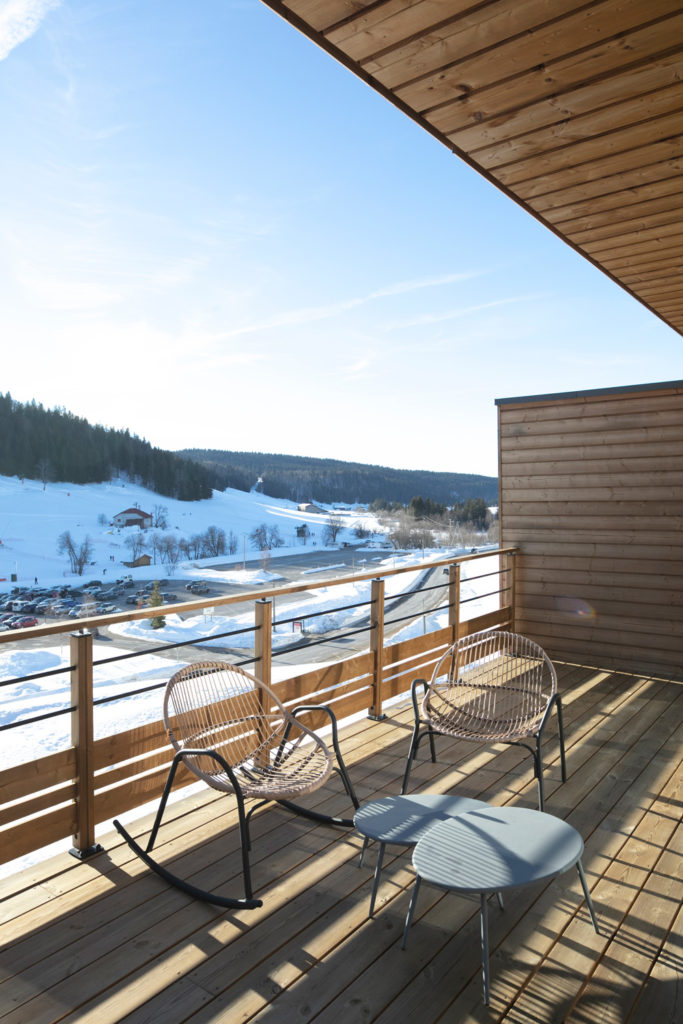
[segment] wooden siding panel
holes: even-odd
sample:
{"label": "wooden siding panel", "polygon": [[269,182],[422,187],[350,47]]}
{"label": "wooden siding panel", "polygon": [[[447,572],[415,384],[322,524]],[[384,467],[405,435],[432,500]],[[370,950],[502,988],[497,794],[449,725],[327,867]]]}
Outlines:
{"label": "wooden siding panel", "polygon": [[499,432],[501,544],[520,546],[517,564],[517,626],[548,649],[552,656],[614,666],[629,671],[650,671],[683,677],[683,388],[677,382],[644,391],[557,396],[499,404]]}

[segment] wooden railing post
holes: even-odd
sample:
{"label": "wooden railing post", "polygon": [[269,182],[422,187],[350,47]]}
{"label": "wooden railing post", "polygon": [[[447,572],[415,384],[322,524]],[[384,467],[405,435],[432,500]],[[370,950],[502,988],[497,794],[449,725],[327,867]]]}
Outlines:
{"label": "wooden railing post", "polygon": [[[501,588],[504,587],[507,591],[507,604],[509,608],[509,628],[512,633],[516,631],[516,552],[510,552],[501,556]],[[503,607],[502,600],[501,601],[501,607]]]}
{"label": "wooden railing post", "polygon": [[73,844],[70,853],[79,859],[86,859],[103,848],[95,842],[93,727],[93,638],[91,632],[81,631],[70,636],[71,673],[71,703],[75,710],[71,714],[71,741],[76,753],[76,817]]}
{"label": "wooden railing post", "polygon": [[[271,688],[272,664],[272,603],[270,599],[258,599],[255,603],[255,633],[254,648],[256,663],[256,675],[267,687]],[[259,707],[263,716],[269,716],[273,709],[266,705],[267,698],[263,690],[259,689],[257,694]],[[267,739],[262,718],[257,727],[259,747]],[[264,767],[268,762],[269,756],[268,750],[262,749],[258,759]]]}
{"label": "wooden railing post", "polygon": [[368,711],[368,718],[378,721],[386,717],[382,710],[382,686],[384,643],[384,619],[385,581],[381,578],[374,578],[371,584],[371,621],[370,648],[373,655],[373,691],[372,704]]}
{"label": "wooden railing post", "polygon": [[461,571],[461,563],[454,563],[449,566],[448,602],[449,616],[449,625],[451,629],[451,642],[456,643],[460,637],[460,619]]}
{"label": "wooden railing post", "polygon": [[257,661],[256,673],[261,681],[267,686],[271,687],[272,661],[272,603],[270,599],[257,599],[255,603],[255,639],[254,643],[255,657]]}

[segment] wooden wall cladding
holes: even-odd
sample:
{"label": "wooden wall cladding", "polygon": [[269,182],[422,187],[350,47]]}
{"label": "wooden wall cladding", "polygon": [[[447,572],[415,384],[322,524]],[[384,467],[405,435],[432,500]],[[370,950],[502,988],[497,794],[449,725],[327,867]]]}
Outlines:
{"label": "wooden wall cladding", "polygon": [[683,678],[683,382],[642,388],[498,401],[501,545],[518,545],[516,608],[518,629],[540,642],[553,656],[588,664]]}

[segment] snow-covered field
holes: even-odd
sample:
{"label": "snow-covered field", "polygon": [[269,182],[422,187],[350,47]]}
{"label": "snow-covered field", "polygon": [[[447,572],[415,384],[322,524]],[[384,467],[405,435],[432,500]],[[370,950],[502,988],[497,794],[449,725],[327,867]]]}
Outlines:
{"label": "snow-covered field", "polygon": [[[214,525],[239,536],[242,548],[233,556],[181,563],[173,572],[178,581],[201,577],[244,585],[246,589],[278,579],[275,570],[242,570],[243,554],[252,559],[258,555],[249,545],[249,535],[258,524],[277,525],[285,544],[276,554],[321,550],[326,516],[301,512],[290,502],[236,491],[216,492],[212,500],[193,503],[172,501],[130,484],[113,483],[88,486],[54,484],[0,477],[0,595],[16,585],[10,578],[15,573],[19,585],[55,586],[79,581],[56,551],[58,535],[68,529],[77,543],[88,533],[94,552],[83,579],[115,579],[125,572],[141,582],[159,577],[160,566],[130,569],[121,564],[130,557],[125,544],[126,531],[106,525],[116,513],[134,505],[150,512],[155,504],[168,507],[168,529],[187,538]],[[251,634],[219,640],[216,634],[253,626],[253,611],[231,614],[229,605],[223,614],[167,615],[165,628],[152,630],[149,620],[122,623],[110,628],[113,634],[156,645],[204,637],[214,646],[247,647],[254,643]],[[352,627],[368,610],[357,608],[339,612],[332,609],[369,600],[370,582],[315,588],[315,574],[336,575],[335,547],[326,566],[302,572],[302,580],[314,588],[287,603],[287,619],[331,610],[307,623],[307,634]],[[69,706],[69,679],[66,673],[1,687],[0,725]],[[169,657],[144,653],[133,659],[94,667],[94,698],[111,697],[169,679]],[[0,768],[30,760],[36,750],[45,754],[69,745],[69,721],[66,715],[2,732]],[[161,689],[116,700],[95,709],[95,734],[102,737],[161,717]],[[14,643],[0,644],[0,681],[69,666],[68,637],[53,646],[19,650]],[[414,565],[426,561],[422,552],[402,555],[363,549],[378,575],[386,568]],[[468,618],[492,608],[492,598],[478,597],[491,583],[467,582],[468,563],[463,566],[463,597],[477,598],[466,605]],[[405,639],[446,625],[446,611],[423,615],[406,625],[396,639]],[[337,540],[358,543],[353,531],[358,523],[374,531],[380,527],[366,511],[344,512],[348,524]],[[389,598],[416,587],[420,573],[416,570],[387,578],[386,593]],[[95,661],[125,652],[113,641],[95,641]],[[273,632],[273,651],[292,642],[291,624]],[[296,527],[306,522],[311,533],[305,549],[296,539]],[[274,679],[294,674],[292,666],[273,664]],[[448,556],[452,551],[431,550],[426,557],[436,559]],[[0,877],[21,865],[0,867]],[[181,648],[174,657],[177,668],[183,664]],[[476,574],[488,571],[479,561]],[[306,671],[308,665],[300,664],[295,671]],[[211,565],[229,565],[219,571]]]}
{"label": "snow-covered field", "polygon": [[[284,544],[276,553],[302,552],[302,545],[296,536],[296,528],[306,524],[311,533],[306,545],[315,551],[324,548],[323,533],[328,516],[298,510],[294,502],[228,489],[214,494],[212,499],[194,502],[184,502],[165,497],[128,482],[116,481],[95,485],[48,483],[0,476],[0,593],[11,588],[11,575],[16,574],[18,585],[33,585],[35,578],[41,586],[78,582],[78,578],[70,572],[67,557],[57,553],[58,537],[68,529],[77,545],[89,536],[92,546],[92,559],[84,571],[83,580],[100,579],[104,582],[125,572],[142,581],[155,578],[168,568],[157,566],[134,569],[124,568],[123,562],[131,560],[126,538],[131,529],[118,529],[109,525],[115,514],[136,506],[152,515],[156,505],[167,508],[168,532],[178,539],[204,533],[211,525],[223,529],[227,537],[232,531],[238,542],[238,550],[234,556],[222,556],[216,561],[235,564],[234,572],[223,579],[248,584],[268,579],[267,575],[242,574],[241,566],[246,553],[247,560],[258,557],[249,542],[250,533],[261,524],[277,528]],[[375,517],[365,512],[348,510],[338,513],[349,523],[337,540],[358,543],[353,532],[359,524],[373,531],[380,529]],[[197,577],[210,563],[204,560],[200,563],[187,562],[177,566],[173,575],[180,580]]]}

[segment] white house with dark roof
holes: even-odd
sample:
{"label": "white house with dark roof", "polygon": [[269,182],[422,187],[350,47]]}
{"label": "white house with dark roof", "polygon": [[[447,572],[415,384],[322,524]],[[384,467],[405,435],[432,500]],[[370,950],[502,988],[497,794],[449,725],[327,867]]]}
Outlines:
{"label": "white house with dark roof", "polygon": [[129,508],[113,516],[112,525],[123,528],[124,527],[139,526],[142,530],[152,526],[152,515],[138,508]]}

